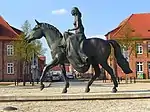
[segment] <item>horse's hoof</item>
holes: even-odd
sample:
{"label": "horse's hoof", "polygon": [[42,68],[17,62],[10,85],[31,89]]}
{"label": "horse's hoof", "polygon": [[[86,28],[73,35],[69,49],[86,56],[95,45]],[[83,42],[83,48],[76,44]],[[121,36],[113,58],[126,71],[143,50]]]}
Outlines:
{"label": "horse's hoof", "polygon": [[88,93],[90,90],[90,88],[86,88],[85,91],[85,93]]}
{"label": "horse's hoof", "polygon": [[46,87],[50,87],[52,83],[51,83]]}
{"label": "horse's hoof", "polygon": [[40,86],[40,90],[42,91],[45,87],[44,84]]}
{"label": "horse's hoof", "polygon": [[62,93],[67,93],[67,89],[63,89]]}
{"label": "horse's hoof", "polygon": [[116,93],[117,91],[116,87],[115,89],[114,87],[112,90],[112,93]]}

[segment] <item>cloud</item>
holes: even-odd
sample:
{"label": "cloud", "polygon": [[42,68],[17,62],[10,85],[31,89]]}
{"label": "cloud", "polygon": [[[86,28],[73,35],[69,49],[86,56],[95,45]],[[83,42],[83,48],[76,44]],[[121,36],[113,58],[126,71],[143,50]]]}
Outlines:
{"label": "cloud", "polygon": [[103,35],[95,35],[93,36],[88,36],[88,38],[100,38],[106,40],[106,37]]}
{"label": "cloud", "polygon": [[57,9],[59,10],[54,10],[53,9],[52,14],[58,15],[62,15],[67,13],[67,10],[65,9]]}

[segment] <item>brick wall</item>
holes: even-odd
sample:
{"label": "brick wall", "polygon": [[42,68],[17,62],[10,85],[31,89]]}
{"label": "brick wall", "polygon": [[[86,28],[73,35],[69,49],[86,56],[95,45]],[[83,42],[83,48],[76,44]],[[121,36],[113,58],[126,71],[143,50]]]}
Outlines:
{"label": "brick wall", "polygon": [[3,58],[3,53],[2,46],[3,44],[2,43],[4,42],[0,41],[0,58],[1,56],[0,61],[0,80],[4,79],[3,78],[3,71],[2,73],[3,69],[3,62],[2,64],[3,60],[2,62]]}
{"label": "brick wall", "polygon": [[[145,74],[145,78],[147,79],[150,78],[149,76],[148,63],[149,61],[150,63],[150,54],[148,52],[147,48],[148,44],[146,43],[150,42],[149,40],[142,40],[144,41],[140,42],[143,47],[143,53],[141,54],[136,54],[134,51],[131,55],[129,61],[130,68],[132,69],[133,73],[126,75],[129,77],[137,77],[136,67],[136,63],[139,62],[143,62],[143,73]],[[120,67],[115,63],[117,66],[118,67],[114,70],[118,73],[116,73],[118,77],[122,77],[125,78],[125,75]],[[112,64],[115,62],[111,61]]]}
{"label": "brick wall", "polygon": [[[21,75],[20,71],[21,72],[19,69],[20,69],[20,66],[18,66],[18,60],[16,59],[12,56],[7,56],[7,45],[12,45],[11,41],[0,41],[0,58],[1,56],[0,61],[0,81],[3,81],[1,80],[6,81],[12,81],[16,79],[17,77],[17,75],[21,78],[20,74]],[[7,63],[14,63],[14,74],[7,74]]]}
{"label": "brick wall", "polygon": [[[4,55],[3,53],[4,57],[4,72],[3,70],[4,76],[4,80],[8,81],[7,80],[9,81],[10,80],[15,80],[16,79],[17,69],[17,65],[16,67],[17,61],[18,60],[13,57],[15,56],[7,56],[7,45],[12,45],[11,41],[4,41],[4,50],[3,48],[4,52]],[[14,74],[7,74],[7,63],[14,63]]]}

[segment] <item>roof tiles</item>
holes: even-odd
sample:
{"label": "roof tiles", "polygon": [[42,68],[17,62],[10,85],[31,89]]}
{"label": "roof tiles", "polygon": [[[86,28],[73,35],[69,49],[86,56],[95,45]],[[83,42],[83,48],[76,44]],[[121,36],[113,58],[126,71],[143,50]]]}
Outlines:
{"label": "roof tiles", "polygon": [[105,36],[109,36],[107,35],[110,34],[111,38],[115,38],[120,36],[119,34],[123,29],[124,31],[124,29],[127,25],[128,23],[134,31],[134,34],[136,34],[140,35],[140,38],[150,38],[150,13],[140,13],[138,14],[133,14],[129,17],[121,22],[118,27],[111,31],[106,34]]}
{"label": "roof tiles", "polygon": [[0,40],[1,38],[1,37],[5,37],[14,38],[18,36],[19,35],[18,32],[15,31],[13,27],[12,27],[4,20],[2,16],[0,16]]}

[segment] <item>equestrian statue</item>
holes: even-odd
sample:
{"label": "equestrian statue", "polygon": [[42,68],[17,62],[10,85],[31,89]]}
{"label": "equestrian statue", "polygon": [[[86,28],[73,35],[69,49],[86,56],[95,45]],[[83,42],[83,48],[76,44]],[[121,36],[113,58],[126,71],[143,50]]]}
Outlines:
{"label": "equestrian statue", "polygon": [[[118,83],[115,75],[112,68],[109,66],[107,60],[111,52],[111,45],[114,49],[114,54],[118,64],[125,74],[133,73],[131,69],[130,69],[128,61],[126,60],[122,54],[120,46],[115,40],[105,40],[98,38],[90,38],[86,39],[86,37],[84,33],[84,28],[81,19],[82,15],[78,8],[74,6],[71,12],[72,16],[74,16],[74,24],[73,22],[74,28],[70,29],[62,35],[58,29],[52,25],[47,23],[42,23],[35,20],[36,21],[36,25],[32,30],[30,34],[26,39],[29,43],[30,42],[36,39],[41,39],[39,38],[45,37],[46,40],[48,45],[51,50],[52,59],[51,63],[47,64],[44,68],[40,79],[41,89],[42,91],[45,87],[43,83],[46,75],[47,70],[48,71],[55,66],[59,65],[60,66],[62,71],[62,76],[63,74],[65,82],[65,86],[63,89],[62,93],[67,93],[67,88],[69,88],[69,81],[66,75],[65,64],[66,63],[70,63],[76,71],[80,72],[81,73],[85,73],[89,68],[91,64],[94,69],[95,73],[95,74],[89,81],[85,89],[85,93],[90,91],[90,87],[94,80],[100,75],[100,71],[99,64],[110,74],[114,85],[112,92],[117,92]],[[75,30],[75,33],[70,32]]]}

